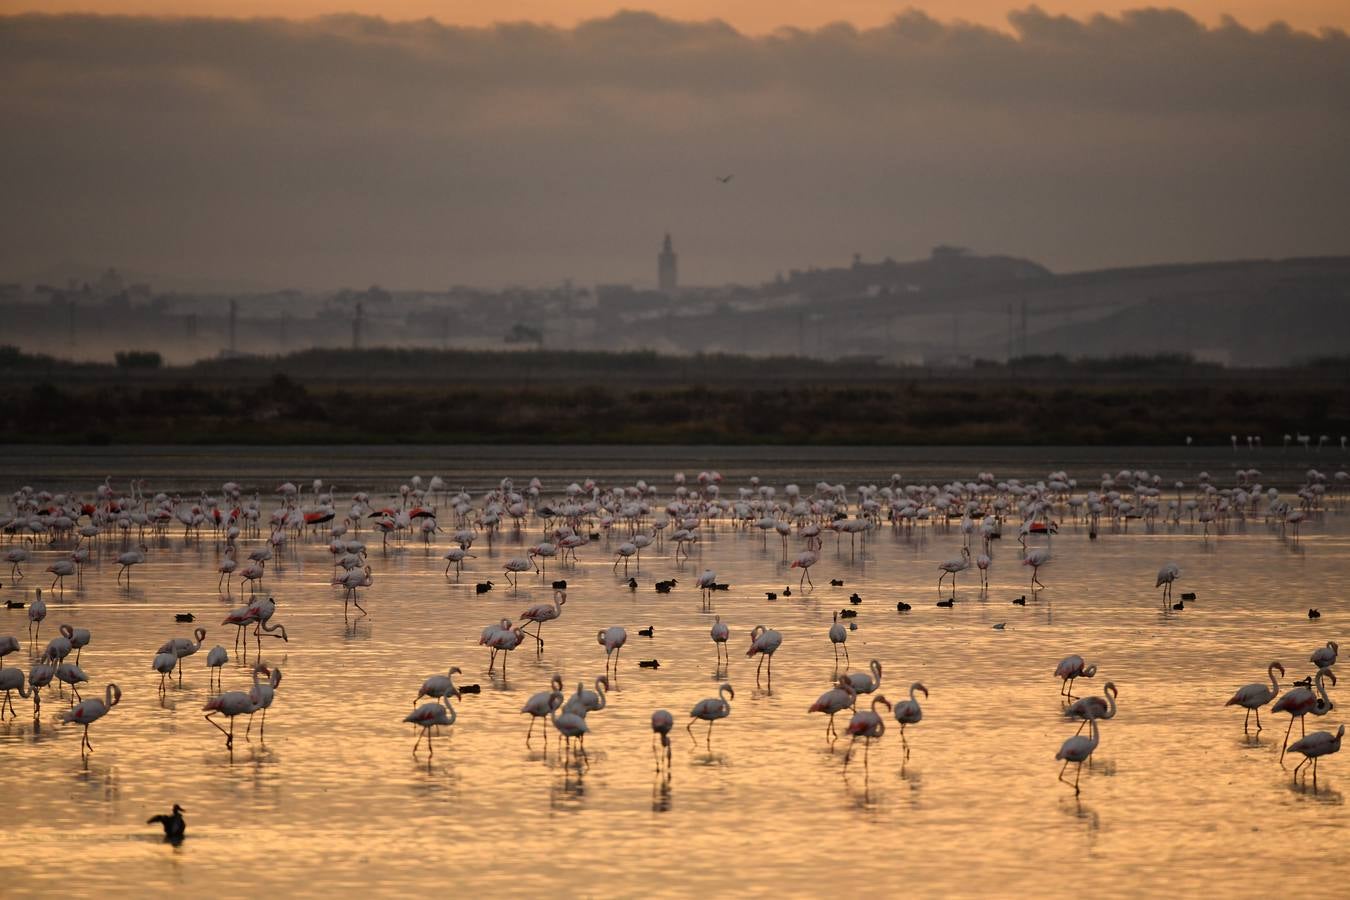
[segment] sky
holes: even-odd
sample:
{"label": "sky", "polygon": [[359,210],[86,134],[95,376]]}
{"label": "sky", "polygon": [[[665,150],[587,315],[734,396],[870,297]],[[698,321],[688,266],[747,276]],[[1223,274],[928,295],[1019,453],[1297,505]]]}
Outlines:
{"label": "sky", "polygon": [[[24,279],[65,261],[274,287],[445,287],[452,284],[653,283],[661,235],[672,231],[684,283],[756,282],[797,266],[845,264],[855,251],[870,259],[920,257],[939,242],[1028,257],[1060,271],[1177,260],[1350,253],[1350,38],[1343,32],[1225,21],[1211,7],[1064,16],[1029,7],[983,25],[982,5],[952,3],[936,18],[913,9],[871,25],[872,3],[832,5],[858,22],[818,26],[805,4],[719,4],[727,21],[689,21],[706,8],[681,3],[678,19],[583,4],[496,5],[493,12],[543,20],[485,27],[351,15],[261,20],[65,15],[0,16],[0,191],[11,214],[0,218],[0,276]],[[158,12],[156,5],[87,0],[80,9]],[[297,0],[257,8],[269,14],[302,15],[323,10]],[[437,11],[408,0],[381,8]],[[757,15],[797,23],[778,31]]]}

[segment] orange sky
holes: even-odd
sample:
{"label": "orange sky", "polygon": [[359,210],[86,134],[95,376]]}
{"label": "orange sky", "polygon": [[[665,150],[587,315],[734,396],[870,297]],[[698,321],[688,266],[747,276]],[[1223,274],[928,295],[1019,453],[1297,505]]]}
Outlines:
{"label": "orange sky", "polygon": [[[236,17],[273,16],[300,18],[335,12],[357,12],[400,19],[431,17],[449,23],[480,25],[496,21],[527,19],[569,25],[581,19],[607,15],[621,8],[641,9],[680,19],[720,18],[746,32],[764,32],[785,24],[807,27],[844,19],[863,26],[881,24],[908,6],[920,7],[939,19],[961,19],[1003,26],[1007,9],[1029,6],[1028,0],[949,0],[945,2],[886,2],[882,0],[628,0],[491,0],[233,0],[0,0],[0,12],[84,12],[138,14],[228,16]],[[1116,0],[1041,0],[1040,6],[1050,12],[1085,17],[1097,12],[1115,13],[1123,9],[1153,5],[1182,8],[1203,22],[1214,23],[1226,12],[1248,26],[1260,26],[1277,19],[1310,31],[1326,25],[1350,30],[1350,1],[1337,0],[1176,0],[1120,2]]]}

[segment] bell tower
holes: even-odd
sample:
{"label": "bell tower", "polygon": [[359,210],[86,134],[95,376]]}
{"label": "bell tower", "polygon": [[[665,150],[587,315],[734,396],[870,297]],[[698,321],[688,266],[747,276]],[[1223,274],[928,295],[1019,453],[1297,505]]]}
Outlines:
{"label": "bell tower", "polygon": [[674,293],[677,287],[677,257],[673,250],[670,234],[666,232],[661,251],[658,255],[658,289],[663,293],[670,294]]}

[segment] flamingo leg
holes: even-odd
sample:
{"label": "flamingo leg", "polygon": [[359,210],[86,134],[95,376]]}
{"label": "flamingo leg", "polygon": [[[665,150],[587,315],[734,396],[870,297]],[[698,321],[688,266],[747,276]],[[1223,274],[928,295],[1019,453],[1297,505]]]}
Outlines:
{"label": "flamingo leg", "polygon": [[1283,767],[1283,760],[1287,751],[1288,740],[1292,730],[1292,726],[1294,723],[1295,717],[1291,715],[1291,717],[1282,748],[1280,759],[1281,764]]}
{"label": "flamingo leg", "polygon": [[696,745],[696,738],[692,734],[692,724],[695,719],[691,718],[687,725],[687,730],[691,737],[691,741]]}
{"label": "flamingo leg", "polygon": [[714,723],[715,720],[710,720],[707,733],[706,744],[707,749],[710,754],[711,751],[710,741],[711,739],[711,734]]}
{"label": "flamingo leg", "polygon": [[1259,708],[1255,709],[1255,714],[1257,730],[1259,732],[1263,729],[1260,722]]}

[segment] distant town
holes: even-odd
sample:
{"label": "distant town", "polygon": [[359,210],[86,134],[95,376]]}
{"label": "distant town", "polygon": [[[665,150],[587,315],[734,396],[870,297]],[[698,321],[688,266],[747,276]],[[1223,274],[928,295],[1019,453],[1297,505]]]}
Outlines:
{"label": "distant town", "polygon": [[1082,355],[1087,346],[1098,356],[1137,352],[1190,354],[1196,360],[1237,367],[1281,365],[1342,352],[1350,318],[1350,257],[1234,261],[1154,266],[1059,274],[1029,260],[941,244],[919,261],[853,259],[839,266],[790,270],[757,285],[690,286],[685,281],[675,238],[668,234],[655,244],[655,286],[596,284],[490,290],[458,286],[394,291],[375,285],[331,291],[195,292],[159,290],[109,267],[88,278],[68,274],[60,283],[0,283],[0,307],[9,326],[3,343],[59,358],[110,362],[117,351],[156,352],[166,363],[181,364],[203,359],[286,354],[310,348],[532,349],[606,351],[648,350],[676,356],[699,352],[863,360],[900,365],[958,368],[1036,354]]}

